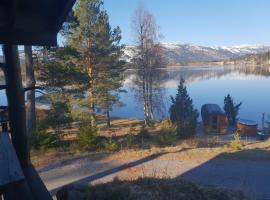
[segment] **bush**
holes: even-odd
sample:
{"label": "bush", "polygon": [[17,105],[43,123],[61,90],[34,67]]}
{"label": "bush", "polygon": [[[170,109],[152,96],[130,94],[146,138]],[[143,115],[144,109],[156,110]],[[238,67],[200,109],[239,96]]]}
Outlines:
{"label": "bush", "polygon": [[236,132],[234,135],[234,136],[231,142],[230,141],[230,146],[232,149],[233,150],[238,150],[242,149],[241,137],[239,132]]}
{"label": "bush", "polygon": [[132,131],[132,129],[127,135],[126,140],[126,144],[128,149],[132,148],[135,144],[136,142],[136,137]]}
{"label": "bush", "polygon": [[51,108],[48,112],[48,115],[45,120],[48,125],[54,129],[55,129],[56,132],[61,132],[60,129],[63,124],[67,124],[71,122],[72,120],[69,113],[70,113],[70,110],[68,100],[66,96],[60,93],[54,93],[50,95],[51,104]]}
{"label": "bush", "polygon": [[83,148],[86,148],[92,150],[101,150],[114,151],[118,150],[118,146],[116,142],[114,142],[111,138],[109,139],[105,138],[107,137],[99,136],[97,133],[97,129],[88,125],[85,125],[80,127],[78,135],[78,141],[79,145]]}
{"label": "bush", "polygon": [[137,136],[138,136],[138,138],[142,139],[140,140],[150,139],[151,137],[151,135],[148,130],[143,127],[142,129],[141,127],[141,129]]}
{"label": "bush", "polygon": [[169,120],[163,120],[160,124],[160,132],[165,133],[172,134],[176,134],[177,132],[177,126]]}
{"label": "bush", "polygon": [[105,144],[104,149],[105,147],[105,150],[113,152],[113,151],[117,151],[119,148],[117,143],[115,142],[110,138]]}
{"label": "bush", "polygon": [[155,136],[155,140],[154,141],[157,146],[163,146],[172,145],[177,139],[177,126],[169,120],[163,120],[160,124],[160,130],[159,134]]}
{"label": "bush", "polygon": [[97,129],[94,127],[89,126],[91,125],[84,125],[79,128],[78,137],[77,135],[78,142],[81,147],[86,148],[93,150],[101,149],[104,148],[106,142],[106,138],[104,137],[102,137],[97,134]]}
{"label": "bush", "polygon": [[158,134],[157,135],[155,138],[155,143],[156,145],[161,147],[165,146],[172,145],[177,141],[177,137],[176,133],[172,133],[162,132]]}
{"label": "bush", "polygon": [[59,146],[60,139],[58,135],[58,134],[53,133],[49,133],[47,130],[48,128],[45,123],[41,122],[39,123],[37,123],[35,131],[34,130],[30,141],[30,145],[32,149],[38,150],[42,148],[51,148]]}
{"label": "bush", "polygon": [[147,147],[145,146],[147,139],[148,141],[151,137],[151,135],[148,130],[143,127],[142,127],[140,131],[137,136],[137,141],[140,142],[142,148],[143,148]]}

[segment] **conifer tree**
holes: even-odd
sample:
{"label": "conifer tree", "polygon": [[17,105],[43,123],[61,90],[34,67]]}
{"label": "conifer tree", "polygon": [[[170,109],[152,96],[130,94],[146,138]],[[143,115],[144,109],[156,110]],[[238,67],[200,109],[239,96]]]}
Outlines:
{"label": "conifer tree", "polygon": [[224,110],[229,122],[230,126],[235,126],[238,119],[237,118],[240,108],[240,107],[242,104],[242,102],[241,102],[237,104],[234,101],[230,94],[228,94],[224,99]]}
{"label": "conifer tree", "polygon": [[178,87],[177,93],[175,97],[171,97],[171,100],[172,104],[169,111],[170,111],[170,117],[171,121],[177,125],[177,131],[179,136],[182,137],[186,137],[195,134],[196,130],[198,115],[199,117],[198,111],[194,108],[192,100],[189,95],[186,88],[184,79],[181,78],[180,83]]}
{"label": "conifer tree", "polygon": [[82,91],[84,87],[84,83],[87,77],[70,61],[70,57],[74,56],[75,52],[71,48],[65,47],[58,47],[48,48],[47,47],[36,49],[35,69],[38,75],[38,81],[40,81],[40,85],[44,88],[46,93],[48,93],[43,96],[49,100],[51,106],[48,112],[48,117],[42,121],[50,126],[58,133],[60,133],[60,126],[71,121],[71,108],[70,103],[73,98],[72,98],[78,91]]}
{"label": "conifer tree", "polygon": [[87,98],[81,99],[78,103],[85,108],[88,108],[90,112],[91,125],[95,127],[96,121],[96,107],[101,107],[101,109],[106,110],[109,119],[109,112],[114,104],[119,102],[119,98],[117,96],[117,92],[121,86],[122,77],[123,63],[119,59],[122,54],[123,47],[120,43],[121,39],[121,31],[119,27],[112,29],[109,23],[109,18],[102,6],[103,2],[99,0],[81,0],[75,5],[74,13],[75,19],[72,26],[70,26],[68,37],[67,44],[77,51],[78,55],[74,58],[74,62],[82,71],[88,75],[88,79],[87,83],[88,87],[87,92]]}

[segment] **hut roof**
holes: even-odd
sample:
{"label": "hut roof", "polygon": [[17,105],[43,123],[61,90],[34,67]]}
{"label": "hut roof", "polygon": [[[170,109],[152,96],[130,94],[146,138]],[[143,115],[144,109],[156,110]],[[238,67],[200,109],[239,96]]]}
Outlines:
{"label": "hut roof", "polygon": [[250,120],[245,119],[241,119],[237,121],[239,122],[238,123],[249,126],[256,126],[257,124],[257,122]]}
{"label": "hut roof", "polygon": [[216,104],[206,104],[202,106],[201,111],[202,118],[206,118],[212,115],[222,115],[224,116],[225,114],[223,110],[222,112],[222,109]]}
{"label": "hut roof", "polygon": [[57,45],[57,34],[62,25],[62,24],[75,2],[75,0],[0,0],[0,44],[28,45]]}

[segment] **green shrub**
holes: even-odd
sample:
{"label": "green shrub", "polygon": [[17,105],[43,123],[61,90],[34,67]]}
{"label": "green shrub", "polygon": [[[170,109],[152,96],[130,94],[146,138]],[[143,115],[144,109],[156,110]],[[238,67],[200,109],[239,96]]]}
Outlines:
{"label": "green shrub", "polygon": [[148,139],[150,139],[151,135],[147,129],[143,128],[142,128],[138,134],[137,136],[141,139],[143,140]]}
{"label": "green shrub", "polygon": [[175,143],[177,139],[177,126],[169,120],[162,120],[164,121],[160,122],[160,132],[155,136],[155,140],[154,141],[157,146],[164,146],[171,145]]}
{"label": "green shrub", "polygon": [[45,123],[39,122],[41,123],[37,123],[35,131],[34,130],[30,141],[30,147],[36,150],[43,148],[51,148],[59,146],[60,139],[58,135],[58,134],[53,133],[49,133],[47,130],[48,128]]}
{"label": "green shrub", "polygon": [[143,127],[140,131],[137,136],[137,141],[140,143],[141,147],[145,148],[146,146],[144,145],[148,144],[145,142],[148,141],[151,137],[151,135],[148,130]]}
{"label": "green shrub", "polygon": [[234,135],[234,136],[230,143],[230,146],[232,150],[238,150],[242,149],[241,137],[239,132],[236,132]]}
{"label": "green shrub", "polygon": [[88,125],[83,125],[85,126],[81,126],[79,130],[77,140],[78,138],[78,145],[79,143],[80,147],[85,148],[92,150],[98,150],[115,151],[119,149],[118,144],[111,139],[112,138],[108,139],[106,137],[100,136],[98,135],[97,130],[95,127],[92,127]]}
{"label": "green shrub", "polygon": [[118,150],[119,148],[117,143],[115,142],[110,138],[105,144],[104,149],[105,147],[105,150],[113,152]]}
{"label": "green shrub", "polygon": [[62,125],[72,122],[72,118],[70,116],[70,109],[68,100],[66,96],[60,93],[54,93],[50,95],[51,107],[51,108],[48,112],[48,116],[46,117],[45,122],[47,124],[55,130],[55,132],[61,133],[61,129],[60,131]]}
{"label": "green shrub", "polygon": [[176,134],[177,132],[177,126],[169,120],[163,120],[160,124],[160,131],[161,133]]}
{"label": "green shrub", "polygon": [[126,144],[128,149],[132,148],[135,144],[136,142],[136,135],[135,137],[134,133],[130,132],[127,134],[126,140]]}
{"label": "green shrub", "polygon": [[87,148],[92,150],[103,149],[106,143],[106,138],[98,135],[97,133],[97,129],[94,127],[89,126],[91,125],[84,125],[79,128],[77,139],[78,139],[78,141],[79,145],[84,148]]}
{"label": "green shrub", "polygon": [[161,147],[164,146],[172,145],[177,141],[177,137],[176,133],[172,133],[162,132],[158,134],[157,134],[155,138],[155,140],[154,140],[156,145]]}

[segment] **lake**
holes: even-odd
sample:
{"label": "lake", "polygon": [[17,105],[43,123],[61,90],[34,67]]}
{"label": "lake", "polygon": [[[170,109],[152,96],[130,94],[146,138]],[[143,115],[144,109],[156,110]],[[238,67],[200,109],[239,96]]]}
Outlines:
{"label": "lake", "polygon": [[[231,66],[209,66],[207,67],[184,67],[160,70],[162,71],[159,73],[166,73],[169,77],[165,80],[160,82],[164,91],[163,98],[165,106],[162,114],[156,114],[156,118],[168,116],[168,111],[170,104],[170,96],[175,96],[180,77],[183,77],[186,81],[186,85],[191,98],[193,99],[194,106],[200,111],[203,104],[212,103],[218,104],[222,109],[224,98],[227,94],[231,94],[235,101],[243,103],[239,114],[239,118],[244,119],[248,119],[256,121],[261,125],[262,113],[270,114],[270,68],[266,67]],[[120,94],[122,102],[124,102],[125,106],[120,108],[115,108],[112,113],[113,116],[122,117],[139,118],[143,118],[143,107],[142,102],[136,98],[136,92],[134,89],[134,85],[135,73],[130,72],[126,75],[124,89],[128,92]]]}
{"label": "lake", "polygon": [[[168,117],[168,110],[170,106],[170,96],[175,96],[180,77],[183,77],[186,81],[186,85],[191,98],[193,99],[194,106],[200,111],[202,104],[213,103],[217,104],[223,108],[224,95],[231,94],[235,101],[243,103],[239,114],[239,118],[244,119],[248,119],[256,121],[261,125],[262,113],[270,114],[270,67],[259,67],[237,66],[209,66],[207,67],[186,67],[166,69],[159,70],[159,73],[166,74],[166,78],[158,83],[160,84],[162,91],[162,98],[164,106],[161,112],[156,113],[155,118],[159,119],[163,117]],[[128,92],[120,94],[121,101],[126,105],[119,108],[114,108],[111,114],[113,116],[127,118],[143,118],[143,104],[141,100],[138,100],[134,82],[136,77],[134,71],[130,70],[126,73],[124,85],[124,89]],[[6,96],[4,91],[0,91],[0,105],[6,105]]]}

